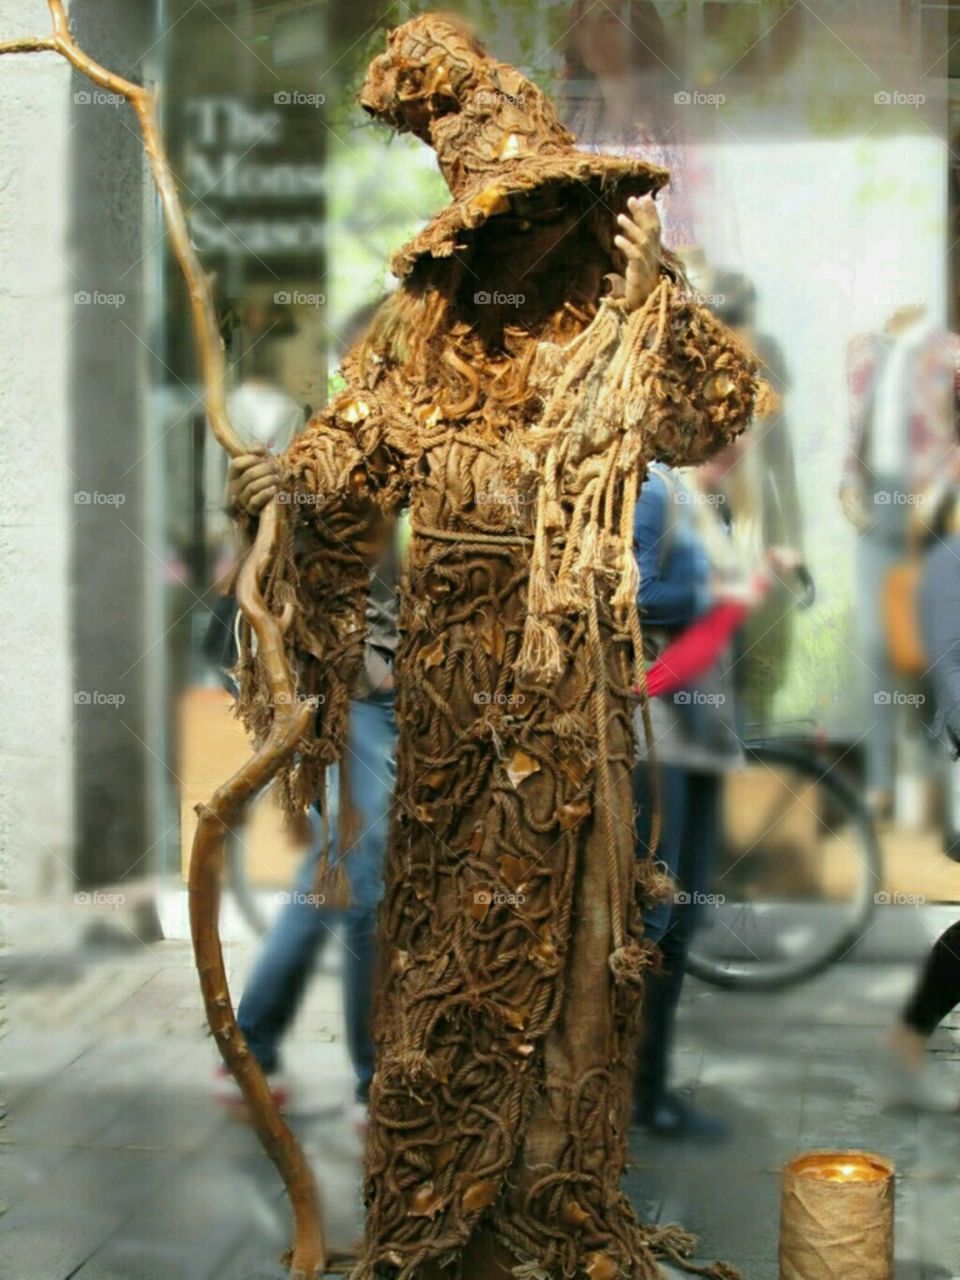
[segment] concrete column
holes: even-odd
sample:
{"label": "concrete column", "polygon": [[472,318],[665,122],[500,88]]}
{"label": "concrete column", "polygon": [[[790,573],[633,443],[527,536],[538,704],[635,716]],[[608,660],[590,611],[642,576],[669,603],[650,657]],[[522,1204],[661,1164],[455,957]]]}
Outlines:
{"label": "concrete column", "polygon": [[[53,53],[4,58],[0,64],[0,426],[4,442],[0,497],[0,605],[6,653],[0,719],[0,875],[6,889],[14,887],[29,896],[118,880],[139,866],[149,845],[146,782],[149,749],[143,656],[155,638],[145,634],[145,584],[159,566],[143,539],[149,340],[144,319],[143,283],[152,259],[145,240],[147,180],[136,121],[129,107],[115,104]],[[69,7],[77,40],[104,64],[136,78],[139,62],[152,43],[152,5],[130,5],[121,0],[73,0]],[[49,17],[44,0],[0,0],[0,38],[49,32]]]}

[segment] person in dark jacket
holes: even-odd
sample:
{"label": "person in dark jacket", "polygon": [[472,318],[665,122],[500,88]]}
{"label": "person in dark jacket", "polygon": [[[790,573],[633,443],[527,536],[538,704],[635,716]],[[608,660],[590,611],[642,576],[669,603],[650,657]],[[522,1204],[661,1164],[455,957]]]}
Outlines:
{"label": "person in dark jacket", "polygon": [[[928,1041],[945,1017],[960,1003],[960,921],[956,921],[938,939],[929,954],[916,985],[898,1021],[891,1031],[878,1071],[889,1101],[933,1112],[955,1111],[960,1105],[960,1092],[937,1074],[926,1055]],[[960,532],[957,527],[958,506],[956,495],[951,495],[932,524],[918,596],[918,613],[927,664],[927,676],[936,711],[933,730],[954,763],[960,756]]]}

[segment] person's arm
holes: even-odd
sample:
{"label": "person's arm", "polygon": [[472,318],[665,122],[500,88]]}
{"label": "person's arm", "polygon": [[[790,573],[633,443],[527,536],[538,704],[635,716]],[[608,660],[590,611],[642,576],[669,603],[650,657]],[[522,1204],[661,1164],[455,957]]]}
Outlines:
{"label": "person's arm", "polygon": [[676,630],[686,627],[710,605],[706,581],[687,572],[679,574],[670,572],[672,556],[664,553],[664,543],[671,540],[672,515],[669,505],[674,499],[665,480],[654,470],[643,484],[636,506],[634,548],[640,579],[637,599],[642,619],[650,625]]}
{"label": "person's arm", "polygon": [[714,667],[738,628],[748,616],[749,608],[745,602],[722,602],[687,628],[679,638],[667,647],[647,671],[646,692],[652,697],[666,695],[689,686]]}
{"label": "person's arm", "polygon": [[873,522],[864,505],[861,477],[861,460],[873,385],[875,380],[877,359],[875,339],[868,334],[854,337],[848,345],[846,364],[848,399],[848,426],[847,447],[842,468],[839,497],[843,513],[853,526],[860,530],[868,529]]}

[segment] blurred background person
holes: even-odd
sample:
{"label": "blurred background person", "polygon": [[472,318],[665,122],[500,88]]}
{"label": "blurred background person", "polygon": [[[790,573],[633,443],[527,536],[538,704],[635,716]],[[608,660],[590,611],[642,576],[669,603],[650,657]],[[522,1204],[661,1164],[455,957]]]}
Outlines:
{"label": "blurred background person", "polygon": [[656,5],[649,0],[614,0],[609,4],[593,4],[588,0],[575,0],[569,12],[564,50],[565,121],[583,149],[632,152],[670,171],[669,185],[656,196],[665,243],[672,249],[697,243],[692,196],[693,182],[706,183],[705,173],[694,169],[692,149],[684,146],[673,95],[683,89],[681,51],[673,46]]}
{"label": "blurred background person", "polygon": [[[890,1031],[878,1071],[888,1101],[929,1111],[950,1112],[960,1107],[960,1084],[946,1081],[927,1058],[928,1041],[947,1015],[960,1003],[960,919],[940,936],[931,950],[914,989],[897,1023]],[[936,518],[930,522],[918,597],[918,611],[928,673],[936,714],[933,731],[950,763],[951,780],[956,787],[960,753],[960,541],[957,494],[952,488],[939,506]]]}
{"label": "blurred background person", "polygon": [[[897,742],[895,716],[875,714],[877,704],[902,682],[892,665],[882,603],[888,576],[908,557],[908,517],[912,509],[927,502],[932,489],[957,470],[957,397],[960,386],[960,338],[937,328],[923,303],[910,303],[896,308],[880,331],[858,335],[848,346],[849,437],[840,491],[842,510],[859,534],[857,568],[859,647],[869,729],[866,735],[866,800],[874,816],[886,818],[893,814]],[[908,726],[914,738],[919,728]]]}
{"label": "blurred background person", "polygon": [[696,1111],[669,1083],[674,1026],[691,941],[706,901],[722,826],[723,779],[727,771],[742,766],[738,709],[736,632],[767,595],[773,579],[799,567],[799,552],[779,546],[760,556],[733,537],[729,482],[753,442],[748,435],[696,470],[680,472],[657,463],[651,467],[637,504],[635,548],[640,575],[639,602],[643,621],[653,735],[651,750],[637,709],[638,759],[633,777],[638,817],[638,856],[649,856],[656,788],[652,770],[657,769],[661,825],[655,858],[675,883],[671,900],[651,907],[645,915],[646,935],[659,945],[663,968],[649,980],[635,1086],[634,1121],[658,1137],[715,1141],[726,1135],[722,1121]]}
{"label": "blurred background person", "polygon": [[[804,563],[803,515],[800,502],[795,452],[787,410],[789,378],[784,352],[774,336],[758,329],[756,311],[757,297],[753,282],[742,272],[717,270],[707,303],[718,317],[735,332],[759,362],[773,393],[768,407],[756,415],[747,439],[718,479],[719,489],[726,496],[733,534],[743,549],[758,558],[768,549],[784,549],[785,561],[792,569]],[[795,629],[794,588],[774,572],[769,590],[746,619],[741,638],[742,648],[750,657],[739,679],[744,718],[751,724],[767,726],[773,723],[775,699],[789,674]]]}
{"label": "blurred background person", "polygon": [[[646,744],[642,719],[637,711],[638,760],[633,775],[638,818],[638,856],[649,856],[654,803],[659,803],[661,824],[656,860],[674,881],[675,892],[669,901],[649,908],[645,916],[646,934],[661,949],[662,969],[648,980],[634,1098],[634,1121],[660,1137],[719,1139],[725,1133],[722,1123],[694,1111],[668,1083],[675,1016],[682,988],[688,951],[702,897],[707,892],[714,848],[719,834],[721,786],[724,772],[740,763],[732,674],[727,663],[718,660],[691,685],[650,701],[653,745]],[[722,601],[752,598],[748,578],[719,529],[708,543],[703,531],[720,520],[712,506],[673,469],[654,463],[642,488],[636,511],[635,552],[640,573],[639,601],[648,663],[662,658],[673,641]]]}

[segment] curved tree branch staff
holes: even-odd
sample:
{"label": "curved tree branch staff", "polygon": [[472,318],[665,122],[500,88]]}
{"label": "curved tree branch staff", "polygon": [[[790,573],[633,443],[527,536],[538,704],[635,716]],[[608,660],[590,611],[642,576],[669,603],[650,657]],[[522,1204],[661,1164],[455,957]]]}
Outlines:
{"label": "curved tree branch staff", "polygon": [[[669,175],[639,159],[581,153],[540,90],[451,19],[428,13],[395,30],[369,70],[360,101],[369,114],[432,145],[454,199],[392,261],[400,283],[344,363],[346,385],[278,462],[255,459],[238,491],[252,514],[278,483],[295,516],[295,532],[268,587],[269,604],[287,620],[286,637],[303,696],[322,695],[318,721],[283,783],[294,808],[310,802],[343,749],[352,684],[362,653],[372,528],[409,504],[412,541],[401,596],[397,661],[397,776],[385,879],[366,1172],[367,1233],[355,1280],[461,1277],[656,1277],[658,1255],[682,1261],[692,1245],[681,1229],[642,1226],[621,1189],[635,1039],[645,972],[654,958],[641,923],[651,884],[634,855],[632,687],[643,675],[633,540],[636,497],[649,461],[700,462],[748,423],[759,384],[743,347],[684,290],[675,259],[661,247],[654,197]],[[240,695],[249,727],[263,736],[273,715],[258,656],[248,651]]]}

